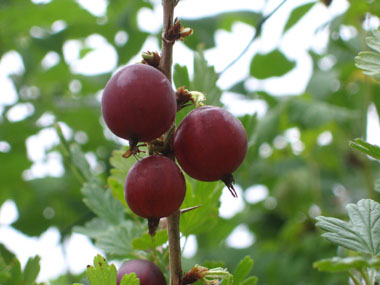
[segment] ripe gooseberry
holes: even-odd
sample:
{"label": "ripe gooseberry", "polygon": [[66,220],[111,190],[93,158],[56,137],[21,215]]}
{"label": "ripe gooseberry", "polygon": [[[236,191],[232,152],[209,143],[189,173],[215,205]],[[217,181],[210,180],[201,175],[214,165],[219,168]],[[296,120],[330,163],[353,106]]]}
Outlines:
{"label": "ripe gooseberry", "polygon": [[158,225],[160,218],[169,216],[178,210],[184,199],[186,191],[186,185],[184,177],[181,171],[174,161],[164,156],[158,155],[153,155],[144,158],[136,163],[129,171],[126,178],[125,187],[125,196],[127,204],[134,213],[144,218],[148,218],[149,233],[153,235]]}
{"label": "ripe gooseberry", "polygon": [[155,68],[145,64],[133,64],[123,68],[110,78],[104,90],[101,103],[102,109],[102,114],[105,122],[109,129],[116,135],[129,141],[133,154],[136,149],[137,142],[147,142],[157,138],[167,131],[172,124],[174,120],[177,108],[175,94],[169,81],[162,72]]}
{"label": "ripe gooseberry", "polygon": [[140,285],[165,285],[167,284],[164,276],[162,272],[159,267],[155,264],[146,260],[137,259],[124,262],[117,272],[117,285],[120,285],[121,280],[124,275],[132,273],[135,273],[140,280]]}
{"label": "ripe gooseberry", "polygon": [[174,136],[174,147],[175,155],[179,164],[188,175],[196,179],[203,181],[213,181],[222,180],[227,186],[233,196],[236,197],[237,195],[233,185],[234,180],[232,174],[239,166],[242,162],[247,152],[247,136],[244,128],[240,121],[223,108],[211,106],[204,106],[190,112],[183,120],[178,127]]}

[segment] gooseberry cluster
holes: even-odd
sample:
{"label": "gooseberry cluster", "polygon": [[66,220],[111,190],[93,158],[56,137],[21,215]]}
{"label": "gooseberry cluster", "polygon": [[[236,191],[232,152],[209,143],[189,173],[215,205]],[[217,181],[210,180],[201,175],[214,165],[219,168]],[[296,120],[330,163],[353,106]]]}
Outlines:
{"label": "gooseberry cluster", "polygon": [[[212,181],[223,180],[233,196],[237,196],[233,186],[233,173],[243,161],[247,150],[247,135],[241,122],[223,108],[211,106],[201,106],[193,110],[185,117],[176,130],[174,130],[174,123],[176,112],[189,104],[193,99],[190,93],[181,89],[174,93],[170,82],[160,70],[147,64],[135,64],[124,67],[111,78],[104,89],[101,105],[104,120],[109,129],[117,136],[129,141],[130,149],[124,156],[128,157],[132,155],[138,157],[140,150],[141,143],[148,145],[151,155],[139,160],[128,172],[125,183],[125,199],[131,210],[136,214],[148,220],[149,232],[153,235],[161,218],[169,216],[179,209],[185,197],[186,187],[184,175],[175,162],[175,158],[183,171],[193,178],[203,181]],[[149,283],[145,284],[163,284],[163,283]]]}

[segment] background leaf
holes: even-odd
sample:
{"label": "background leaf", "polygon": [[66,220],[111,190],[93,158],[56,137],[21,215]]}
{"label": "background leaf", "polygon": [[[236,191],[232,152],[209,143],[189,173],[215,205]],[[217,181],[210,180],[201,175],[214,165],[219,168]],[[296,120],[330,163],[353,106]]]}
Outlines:
{"label": "background leaf", "polygon": [[311,3],[307,3],[296,8],[291,12],[287,21],[284,28],[284,32],[282,33],[285,33],[295,25],[310,9],[314,6],[316,2],[309,2]]}
{"label": "background leaf", "polygon": [[287,59],[280,50],[276,49],[269,53],[265,54],[256,54],[253,58],[251,62],[250,69],[250,75],[258,79],[264,79],[272,77],[281,76],[287,73],[295,67],[295,62]]}
{"label": "background leaf", "polygon": [[84,203],[95,213],[100,217],[111,224],[119,224],[123,220],[124,214],[124,208],[119,202],[114,199],[109,190],[105,190],[95,181],[90,181],[84,185],[82,189],[82,192],[84,196]]}
{"label": "background leaf", "polygon": [[242,259],[235,269],[233,275],[234,276],[233,281],[233,285],[241,284],[243,281],[244,280],[245,280],[252,268],[254,263],[251,257],[247,256],[243,259]]}
{"label": "background leaf", "polygon": [[40,257],[38,256],[33,257],[35,258],[29,258],[26,264],[23,272],[24,280],[24,284],[27,285],[31,285],[35,284],[35,282],[38,276],[40,269]]}
{"label": "background leaf", "polygon": [[342,258],[340,257],[336,257],[320,260],[313,264],[314,268],[316,268],[321,271],[334,272],[347,271],[355,269],[356,270],[361,270],[366,269],[373,266],[377,266],[380,264],[380,260],[378,258],[370,261],[364,257],[358,256],[353,257],[346,257]]}

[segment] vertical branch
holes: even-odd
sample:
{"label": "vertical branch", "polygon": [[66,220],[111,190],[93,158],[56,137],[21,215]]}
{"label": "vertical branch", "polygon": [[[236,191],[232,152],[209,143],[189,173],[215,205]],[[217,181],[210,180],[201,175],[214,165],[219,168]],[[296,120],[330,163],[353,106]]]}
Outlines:
{"label": "vertical branch", "polygon": [[[180,212],[178,209],[176,212],[167,218],[168,225],[169,247],[170,278],[170,285],[180,285],[182,276],[181,253],[179,224],[180,220]],[[162,43],[161,58],[159,68],[166,76],[171,83],[172,79],[172,58],[174,41],[167,38],[170,29],[173,25],[174,15],[174,9],[178,1],[179,0],[162,0],[163,10],[163,22]]]}
{"label": "vertical branch", "polygon": [[179,225],[180,219],[180,211],[178,210],[167,218],[168,225],[169,247],[169,251],[170,273],[170,285],[181,285],[182,271],[181,258],[180,235]]}
{"label": "vertical branch", "polygon": [[162,0],[163,10],[163,23],[162,42],[161,59],[159,69],[165,74],[167,78],[171,81],[172,77],[171,73],[172,63],[172,58],[174,41],[168,40],[167,36],[170,28],[172,27],[174,18],[174,9],[177,3],[177,0]]}

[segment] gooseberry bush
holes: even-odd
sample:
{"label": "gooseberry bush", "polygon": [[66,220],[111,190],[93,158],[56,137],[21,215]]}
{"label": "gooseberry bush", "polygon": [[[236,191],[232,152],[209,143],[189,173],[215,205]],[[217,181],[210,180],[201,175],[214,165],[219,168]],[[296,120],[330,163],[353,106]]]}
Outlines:
{"label": "gooseberry bush", "polygon": [[[10,77],[18,93],[18,101],[0,110],[1,203],[7,199],[15,200],[20,216],[11,226],[30,236],[38,236],[50,227],[58,228],[63,246],[73,231],[89,237],[101,254],[96,256],[85,272],[78,275],[68,272],[48,284],[65,285],[75,282],[94,285],[163,284],[256,284],[258,280],[265,284],[379,284],[379,180],[379,148],[365,141],[369,108],[380,110],[379,90],[379,32],[375,31],[367,38],[368,52],[363,40],[370,29],[368,23],[376,24],[380,9],[377,1],[362,1],[360,5],[348,3],[347,11],[337,15],[332,11],[340,1],[320,0],[301,4],[296,1],[280,1],[289,5],[299,5],[292,10],[285,25],[266,30],[264,23],[277,9],[269,11],[275,1],[265,1],[266,7],[224,12],[199,18],[174,18],[174,7],[193,1],[163,1],[163,32],[149,32],[137,25],[146,11],[156,9],[156,0],[108,0],[105,17],[91,15],[76,0],[2,1],[0,11],[0,55],[16,52],[22,59],[25,68]],[[51,151],[59,150],[67,169],[61,177],[31,177],[27,170],[36,151],[26,147],[36,135],[52,128],[54,120],[61,144],[52,146]],[[118,71],[111,76],[110,69],[94,76],[80,73],[66,60],[66,48],[74,42],[81,47],[77,60],[93,52],[92,41],[99,36],[116,50]],[[0,285],[34,284],[40,269],[40,257],[29,257],[25,266],[4,246],[0,245]],[[218,83],[229,74],[215,64],[240,52],[246,55],[237,59],[250,67],[236,72],[241,78],[222,91]],[[247,48],[236,42],[234,51],[212,59],[215,69],[204,58],[219,45],[219,36],[233,35],[243,30]],[[283,94],[286,87],[306,80],[295,70],[310,61],[314,65],[306,86],[293,94]],[[230,96],[243,99],[252,110],[238,119],[228,113]],[[229,239],[242,225],[253,237],[250,245],[243,248],[231,244]],[[180,56],[178,40],[194,53],[193,72],[171,56]],[[145,51],[132,61],[147,38],[162,41],[159,51]],[[232,217],[224,217],[221,210],[225,205],[237,201],[244,203],[244,207]],[[26,106],[30,113],[26,120],[11,121],[12,108]],[[299,26],[310,35],[314,35],[325,50],[314,49],[313,40],[296,38]],[[273,33],[282,37],[271,51],[261,45]],[[192,258],[182,252],[195,235],[198,249]],[[303,21],[317,11],[320,22],[318,27],[307,26]],[[284,75],[289,75],[285,88],[275,82]],[[49,66],[48,59],[57,55],[60,60]],[[248,194],[264,194],[258,202]],[[256,103],[262,104],[265,112],[256,112]],[[330,36],[327,43],[319,37],[320,33]],[[130,145],[120,148],[120,140]],[[73,136],[61,132],[73,130]],[[47,266],[42,255],[41,267]],[[289,50],[289,37],[294,44]]]}
{"label": "gooseberry bush", "polygon": [[[186,182],[183,172],[194,179],[205,182],[214,182],[216,192],[210,194],[209,199],[214,199],[220,195],[221,187],[219,181],[223,181],[233,196],[237,198],[233,174],[244,160],[248,146],[247,134],[241,122],[223,108],[205,105],[206,96],[200,91],[188,91],[185,86],[179,87],[176,92],[172,89],[171,76],[172,49],[176,40],[183,40],[192,34],[192,29],[183,27],[178,19],[172,20],[176,1],[164,1],[164,28],[161,54],[151,51],[143,53],[141,63],[132,64],[124,67],[111,77],[104,89],[101,102],[101,108],[104,121],[109,130],[116,136],[129,141],[129,149],[123,153],[116,152],[113,158],[120,163],[129,165],[126,175],[122,183],[124,191],[117,196],[136,221],[124,223],[131,227],[136,228],[132,223],[139,223],[140,237],[152,252],[146,251],[143,256],[125,249],[126,257],[134,257],[122,264],[117,273],[117,284],[129,284],[134,277],[143,285],[160,285],[167,284],[166,277],[171,284],[191,284],[199,281],[205,284],[231,284],[246,279],[244,284],[256,284],[256,277],[246,278],[252,266],[252,260],[248,257],[238,266],[237,271],[243,271],[234,277],[227,269],[219,267],[211,268],[195,265],[187,272],[183,272],[181,261],[180,230],[181,215],[191,215],[191,211],[198,211],[204,201],[190,205],[186,209],[182,206],[190,184]],[[189,109],[194,109],[186,115],[177,128],[175,120],[177,112]],[[124,208],[120,204],[117,209],[107,208],[122,219]],[[144,225],[140,218],[147,220],[147,226],[150,237],[144,235]],[[87,233],[91,225],[76,229],[80,232]],[[94,262],[96,268],[98,262],[106,262],[99,256]],[[92,190],[88,189],[85,193],[93,196]],[[133,249],[147,250],[135,246],[132,241]],[[106,281],[110,284],[116,283],[114,279]],[[110,266],[114,278],[115,268]],[[168,247],[162,247],[168,239]],[[88,207],[93,207],[88,198]],[[109,196],[108,202],[115,204]],[[130,228],[128,234],[133,235]],[[169,254],[169,259],[164,257]]]}
{"label": "gooseberry bush", "polygon": [[[248,277],[253,265],[252,257],[246,256],[237,266],[232,275],[227,268],[194,265],[186,272],[182,271],[180,241],[180,234],[196,233],[202,226],[208,226],[212,220],[205,216],[198,220],[187,219],[195,211],[201,211],[203,202],[215,204],[221,193],[223,182],[233,197],[237,197],[233,174],[244,160],[248,146],[247,134],[241,122],[223,108],[203,104],[206,97],[201,91],[190,91],[181,86],[174,93],[171,82],[171,58],[172,48],[176,40],[182,40],[192,34],[191,28],[184,28],[178,20],[172,18],[176,1],[163,1],[164,11],[164,29],[161,55],[154,52],[144,52],[142,62],[124,67],[111,78],[104,89],[102,100],[102,114],[107,127],[117,136],[130,142],[127,150],[115,151],[111,161],[114,167],[112,175],[108,180],[113,196],[100,190],[98,182],[89,177],[89,182],[83,189],[86,204],[100,217],[75,230],[97,239],[97,245],[108,253],[110,257],[120,256],[128,259],[118,269],[113,265],[109,266],[106,260],[99,254],[94,260],[94,267],[90,266],[87,271],[91,284],[115,284],[119,285],[136,284],[146,285],[181,284],[257,284],[257,277]],[[344,249],[339,256],[314,261],[314,269],[330,272],[347,272],[352,283],[372,285],[380,281],[379,267],[380,239],[380,204],[370,199],[362,199],[356,204],[348,204],[347,209],[350,221],[346,222],[332,217],[318,216],[316,226],[326,232],[321,236]],[[361,53],[357,58],[357,66],[366,70],[367,74],[378,80],[378,68],[373,63],[374,53]],[[351,146],[379,160],[380,149],[357,138]],[[111,236],[95,234],[95,228],[109,228],[115,221],[112,216],[117,218],[121,226],[114,229]],[[202,191],[202,184],[214,182],[214,191],[207,196],[202,193],[193,193],[194,183],[196,191]],[[375,40],[368,44],[376,50],[379,42]],[[124,218],[125,211],[133,218],[132,222]],[[183,115],[178,113],[189,108],[194,109]],[[76,165],[83,172],[85,163]],[[213,214],[204,208],[205,215]],[[93,197],[96,192],[98,196],[96,202]],[[198,201],[196,195],[203,196]],[[119,198],[116,203],[113,197]],[[108,213],[103,212],[106,206]],[[132,244],[127,242],[132,238]]]}

